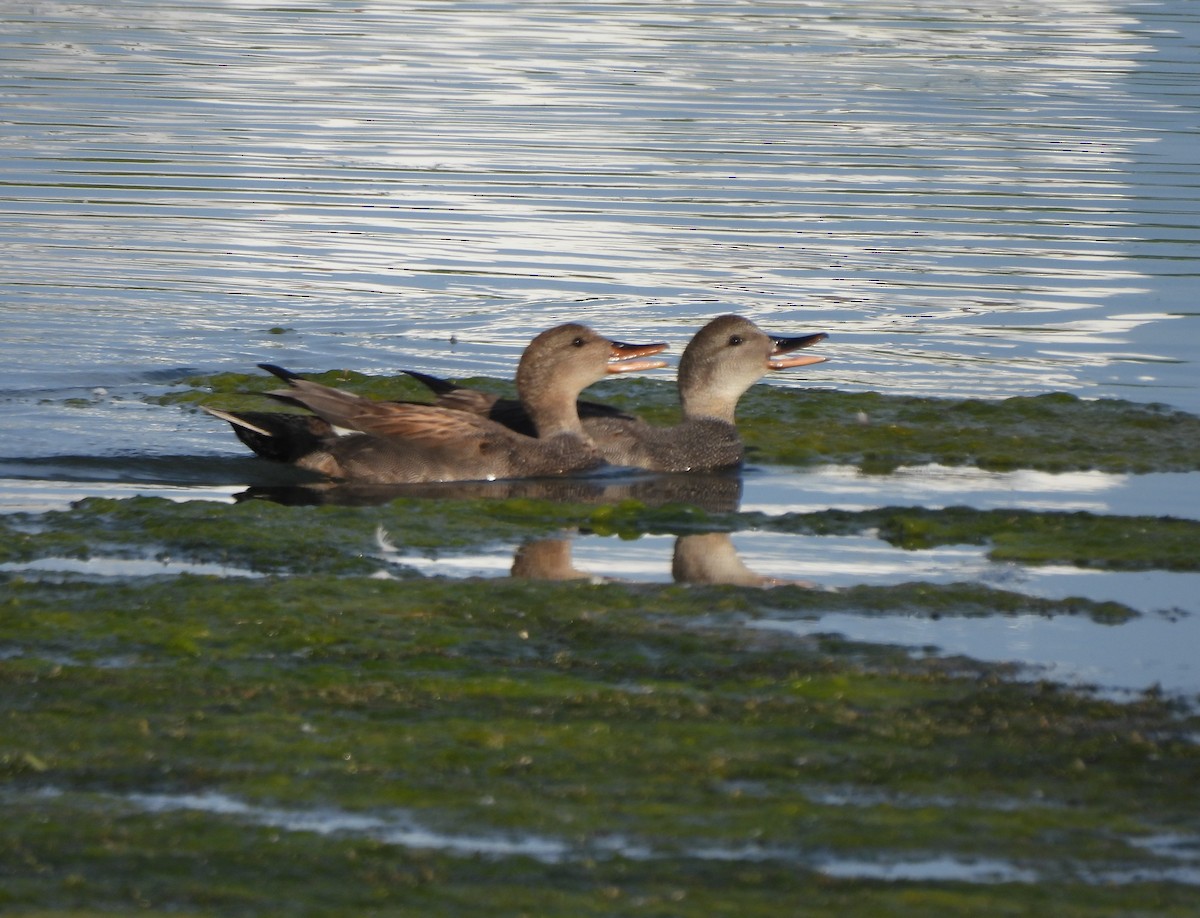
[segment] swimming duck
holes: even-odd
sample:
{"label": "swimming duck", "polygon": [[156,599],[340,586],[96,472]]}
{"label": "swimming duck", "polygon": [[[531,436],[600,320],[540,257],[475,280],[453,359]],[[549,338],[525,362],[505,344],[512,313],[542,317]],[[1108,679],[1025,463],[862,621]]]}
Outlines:
{"label": "swimming duck", "polygon": [[260,412],[231,412],[205,407],[208,412],[230,423],[241,440],[260,456],[332,478],[367,484],[484,480],[552,475],[592,468],[605,462],[581,427],[575,404],[582,389],[609,374],[665,367],[664,360],[644,359],[665,349],[666,343],[639,345],[610,341],[582,324],[569,323],[539,334],[524,351],[517,370],[517,391],[537,437],[516,432],[483,416],[428,404],[377,401],[316,383],[272,365],[260,365],[285,381],[289,387],[267,393],[276,399],[308,409],[313,415]]}
{"label": "swimming duck", "polygon": [[[827,339],[825,332],[795,337],[771,336],[744,317],[730,314],[715,318],[695,334],[682,354],[677,374],[683,422],[669,427],[657,427],[617,409],[593,402],[580,402],[577,409],[584,429],[609,464],[672,472],[734,468],[744,461],[744,448],[736,427],[735,410],[741,395],[768,372],[823,362],[825,357],[787,354]],[[439,395],[435,404],[491,418],[516,430],[528,429],[530,421],[519,402],[456,386],[438,378],[409,372]]]}

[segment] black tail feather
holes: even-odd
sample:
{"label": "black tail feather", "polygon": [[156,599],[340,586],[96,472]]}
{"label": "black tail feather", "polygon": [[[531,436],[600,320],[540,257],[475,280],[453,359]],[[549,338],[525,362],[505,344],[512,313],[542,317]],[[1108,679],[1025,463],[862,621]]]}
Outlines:
{"label": "black tail feather", "polygon": [[256,366],[287,382],[304,378],[298,374],[276,365],[265,363],[261,363]]}
{"label": "black tail feather", "polygon": [[230,423],[237,437],[257,455],[272,461],[291,464],[312,453],[323,451],[327,440],[335,436],[332,426],[322,419],[308,414],[291,414],[279,412],[229,412],[202,406],[205,411]]}
{"label": "black tail feather", "polygon": [[445,379],[416,371],[408,370],[403,370],[403,372],[424,385],[434,393],[440,395],[448,394],[459,388],[459,387]]}

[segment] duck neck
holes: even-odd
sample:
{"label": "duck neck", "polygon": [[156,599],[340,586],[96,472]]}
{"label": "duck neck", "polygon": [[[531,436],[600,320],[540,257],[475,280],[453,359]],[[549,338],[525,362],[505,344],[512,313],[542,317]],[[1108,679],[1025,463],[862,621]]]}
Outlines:
{"label": "duck neck", "polygon": [[688,420],[707,418],[723,421],[734,425],[736,405],[741,393],[731,394],[709,385],[691,385],[681,382],[679,395],[683,417]]}
{"label": "duck neck", "polygon": [[584,438],[584,432],[578,415],[577,402],[579,393],[575,387],[556,385],[554,380],[531,379],[528,374],[521,373],[519,368],[517,382],[518,394],[540,439],[570,433]]}
{"label": "duck neck", "polygon": [[538,400],[533,404],[528,404],[527,408],[539,438],[568,434],[584,437],[584,432],[578,414],[576,402],[577,396],[573,394],[568,398],[557,398],[549,400]]}

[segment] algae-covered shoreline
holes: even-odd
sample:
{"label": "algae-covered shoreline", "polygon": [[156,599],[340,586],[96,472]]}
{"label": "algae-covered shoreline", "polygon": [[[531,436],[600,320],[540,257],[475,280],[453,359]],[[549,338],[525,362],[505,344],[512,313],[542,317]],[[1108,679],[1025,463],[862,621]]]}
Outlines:
{"label": "algae-covered shoreline", "polygon": [[[746,512],[722,482],[699,489],[570,491],[563,501],[530,491],[481,496],[349,495],[318,488],[303,502],[86,498],[69,508],[0,516],[3,827],[0,834],[0,907],[12,913],[551,915],[1007,914],[1192,914],[1200,874],[1200,819],[1191,800],[1200,770],[1200,716],[1193,704],[1152,687],[1125,702],[1031,677],[1016,667],[815,633],[800,637],[748,627],[756,622],[846,612],[879,616],[1080,616],[1116,627],[1140,613],[1116,601],[1041,598],[979,583],[856,584],[836,591],[689,583],[644,584],[432,576],[379,562],[378,533],[402,549],[444,556],[583,530],[628,539],[654,532],[687,538],[748,530],[829,538],[867,532],[905,552],[972,543],[1004,563],[1108,571],[1196,571],[1197,519],[1057,511],[1013,506]],[[984,404],[758,389],[743,403],[742,424],[757,459],[796,467],[833,458],[873,473],[920,462],[1048,469],[1196,470],[1200,423],[1165,409],[1053,397]],[[87,563],[125,558],[232,567],[245,576],[110,576]],[[255,378],[202,379],[166,400],[239,402]],[[672,411],[669,387],[639,382],[631,397],[661,421]],[[403,382],[327,374],[383,397],[414,397]],[[54,557],[79,560],[82,573],[37,566]]]}
{"label": "algae-covered shoreline", "polygon": [[[1170,881],[1179,865],[1149,847],[1161,836],[1195,837],[1192,790],[1200,761],[1195,713],[1153,693],[1121,705],[1045,683],[1013,682],[1005,668],[817,637],[802,642],[750,636],[717,623],[823,600],[809,591],[436,580],[391,581],[297,575],[249,581],[185,576],[128,583],[7,583],[4,718],[12,726],[1,761],[6,780],[5,859],[5,904],[236,911],[384,908],[396,914],[454,914],[457,901],[502,914],[708,914],[738,905],[750,914],[777,914],[781,904],[939,914],[1035,903],[1072,913],[1120,914],[1139,903],[1185,915],[1195,889]],[[395,845],[367,819],[358,831],[320,832],[332,812],[415,824],[449,839],[550,840],[557,856],[459,856],[437,845]],[[932,859],[995,864],[1021,882],[872,882],[831,879],[822,866],[848,861],[882,864]],[[239,806],[212,811],[197,803],[146,811],[142,795],[179,800],[214,794]],[[265,813],[309,814],[309,829],[280,830]]]}

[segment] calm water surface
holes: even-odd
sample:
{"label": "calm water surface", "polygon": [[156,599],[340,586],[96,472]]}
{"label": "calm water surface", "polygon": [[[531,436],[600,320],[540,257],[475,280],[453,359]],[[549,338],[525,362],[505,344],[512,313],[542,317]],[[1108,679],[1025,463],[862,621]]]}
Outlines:
{"label": "calm water surface", "polygon": [[[0,6],[0,506],[13,508],[113,489],[115,480],[227,499],[236,477],[188,492],[190,468],[169,458],[231,461],[242,451],[221,423],[141,401],[192,372],[246,371],[264,359],[294,368],[511,375],[520,349],[536,331],[567,318],[587,321],[616,336],[671,339],[675,352],[709,316],[735,309],[780,332],[829,331],[828,362],[771,384],[990,398],[1053,391],[1168,403],[1200,413],[1196,290],[1200,251],[1200,6],[1188,0],[1090,0],[779,2],[572,2],[529,9],[487,2],[290,4],[125,1]],[[939,475],[889,478],[867,503],[932,502],[942,488],[984,501],[1037,506],[1053,488],[998,480],[960,488]],[[1056,488],[1062,500],[1121,512],[1124,483],[1073,483]],[[102,456],[89,473],[68,457]]]}

